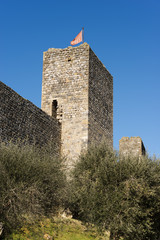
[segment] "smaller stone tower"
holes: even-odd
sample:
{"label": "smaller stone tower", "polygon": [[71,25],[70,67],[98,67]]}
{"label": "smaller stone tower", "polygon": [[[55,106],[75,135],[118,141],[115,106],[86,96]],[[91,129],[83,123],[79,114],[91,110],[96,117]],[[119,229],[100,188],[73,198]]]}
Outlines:
{"label": "smaller stone tower", "polygon": [[111,75],[91,49],[87,42],[76,47],[70,47],[63,49],[56,49],[52,48],[45,52],[43,58],[43,70],[42,93],[42,110],[53,117],[58,119],[61,124],[61,131],[62,153],[75,161],[83,149],[87,149],[90,143],[99,143],[103,138],[108,139],[109,144],[113,146],[113,79]]}
{"label": "smaller stone tower", "polygon": [[128,156],[129,155],[136,156],[140,156],[145,155],[146,151],[143,143],[141,138],[139,137],[122,137],[120,141],[119,142],[119,151],[120,155]]}

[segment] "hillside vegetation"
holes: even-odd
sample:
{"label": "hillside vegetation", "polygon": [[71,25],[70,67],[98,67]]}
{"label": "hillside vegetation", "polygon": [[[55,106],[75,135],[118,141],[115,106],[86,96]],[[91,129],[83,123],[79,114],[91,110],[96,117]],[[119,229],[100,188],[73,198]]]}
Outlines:
{"label": "hillside vegetation", "polygon": [[57,218],[46,218],[36,222],[34,225],[30,224],[25,225],[18,231],[13,232],[9,237],[8,240],[16,240],[21,239],[26,240],[30,239],[31,240],[49,239],[50,240],[108,240],[108,234],[100,234],[95,227],[91,226],[87,226],[87,227],[77,220],[64,218],[60,217],[55,217]]}
{"label": "hillside vegetation", "polygon": [[0,148],[0,222],[2,222],[4,226],[3,234],[5,235],[14,229],[21,226],[28,221],[33,222],[43,216],[48,216],[52,213],[56,213],[60,207],[64,206],[66,199],[66,176],[64,172],[64,161],[60,157],[56,156],[52,150],[52,145],[48,145],[41,149],[33,145],[16,145],[11,143],[6,145],[6,144],[1,143]]}
{"label": "hillside vegetation", "polygon": [[[108,236],[103,236],[104,232],[110,233],[110,240],[157,240],[160,235],[160,163],[157,159],[152,159],[148,157],[137,158],[130,156],[126,158],[119,158],[118,154],[109,148],[104,143],[91,148],[85,153],[81,154],[79,160],[70,174],[70,176],[66,176],[65,159],[61,158],[54,153],[52,143],[40,148],[33,145],[8,144],[0,143],[0,222],[3,226],[2,239],[62,239],[78,240],[99,239],[108,239]],[[69,209],[76,220],[70,219],[63,220],[56,217],[62,209]],[[95,227],[87,230],[86,226],[94,225]],[[82,221],[82,225],[78,220]]]}

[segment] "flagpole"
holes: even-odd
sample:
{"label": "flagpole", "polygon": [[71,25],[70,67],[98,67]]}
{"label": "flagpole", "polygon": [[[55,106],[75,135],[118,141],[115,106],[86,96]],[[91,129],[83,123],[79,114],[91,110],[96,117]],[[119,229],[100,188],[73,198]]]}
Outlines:
{"label": "flagpole", "polygon": [[84,43],[84,27],[82,27],[82,43]]}

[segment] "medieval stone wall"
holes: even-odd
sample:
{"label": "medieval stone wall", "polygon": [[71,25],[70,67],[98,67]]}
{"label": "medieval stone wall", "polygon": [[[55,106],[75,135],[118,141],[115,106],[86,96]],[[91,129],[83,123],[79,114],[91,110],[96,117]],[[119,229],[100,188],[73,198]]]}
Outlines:
{"label": "medieval stone wall", "polygon": [[132,155],[133,156],[140,156],[145,155],[146,151],[143,143],[141,138],[139,137],[122,137],[119,142],[119,153],[124,156]]}
{"label": "medieval stone wall", "polygon": [[12,140],[14,141],[19,139],[27,141],[30,143],[35,143],[41,145],[46,143],[51,140],[60,148],[60,129],[61,127],[57,120],[49,116],[44,112],[29,101],[23,98],[19,95],[13,90],[4,84],[5,83],[0,82],[0,139],[5,142]]}
{"label": "medieval stone wall", "polygon": [[104,137],[105,141],[107,139],[110,146],[113,146],[113,78],[102,63],[90,48],[89,61],[89,120],[88,137],[89,143],[98,142],[102,140]]}

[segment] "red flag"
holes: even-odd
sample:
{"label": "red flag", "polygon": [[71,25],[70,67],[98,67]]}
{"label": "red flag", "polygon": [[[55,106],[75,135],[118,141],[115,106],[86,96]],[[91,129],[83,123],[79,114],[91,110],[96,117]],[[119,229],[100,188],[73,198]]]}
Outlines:
{"label": "red flag", "polygon": [[81,31],[73,40],[72,42],[71,40],[71,45],[75,45],[81,42],[82,42],[82,29]]}

